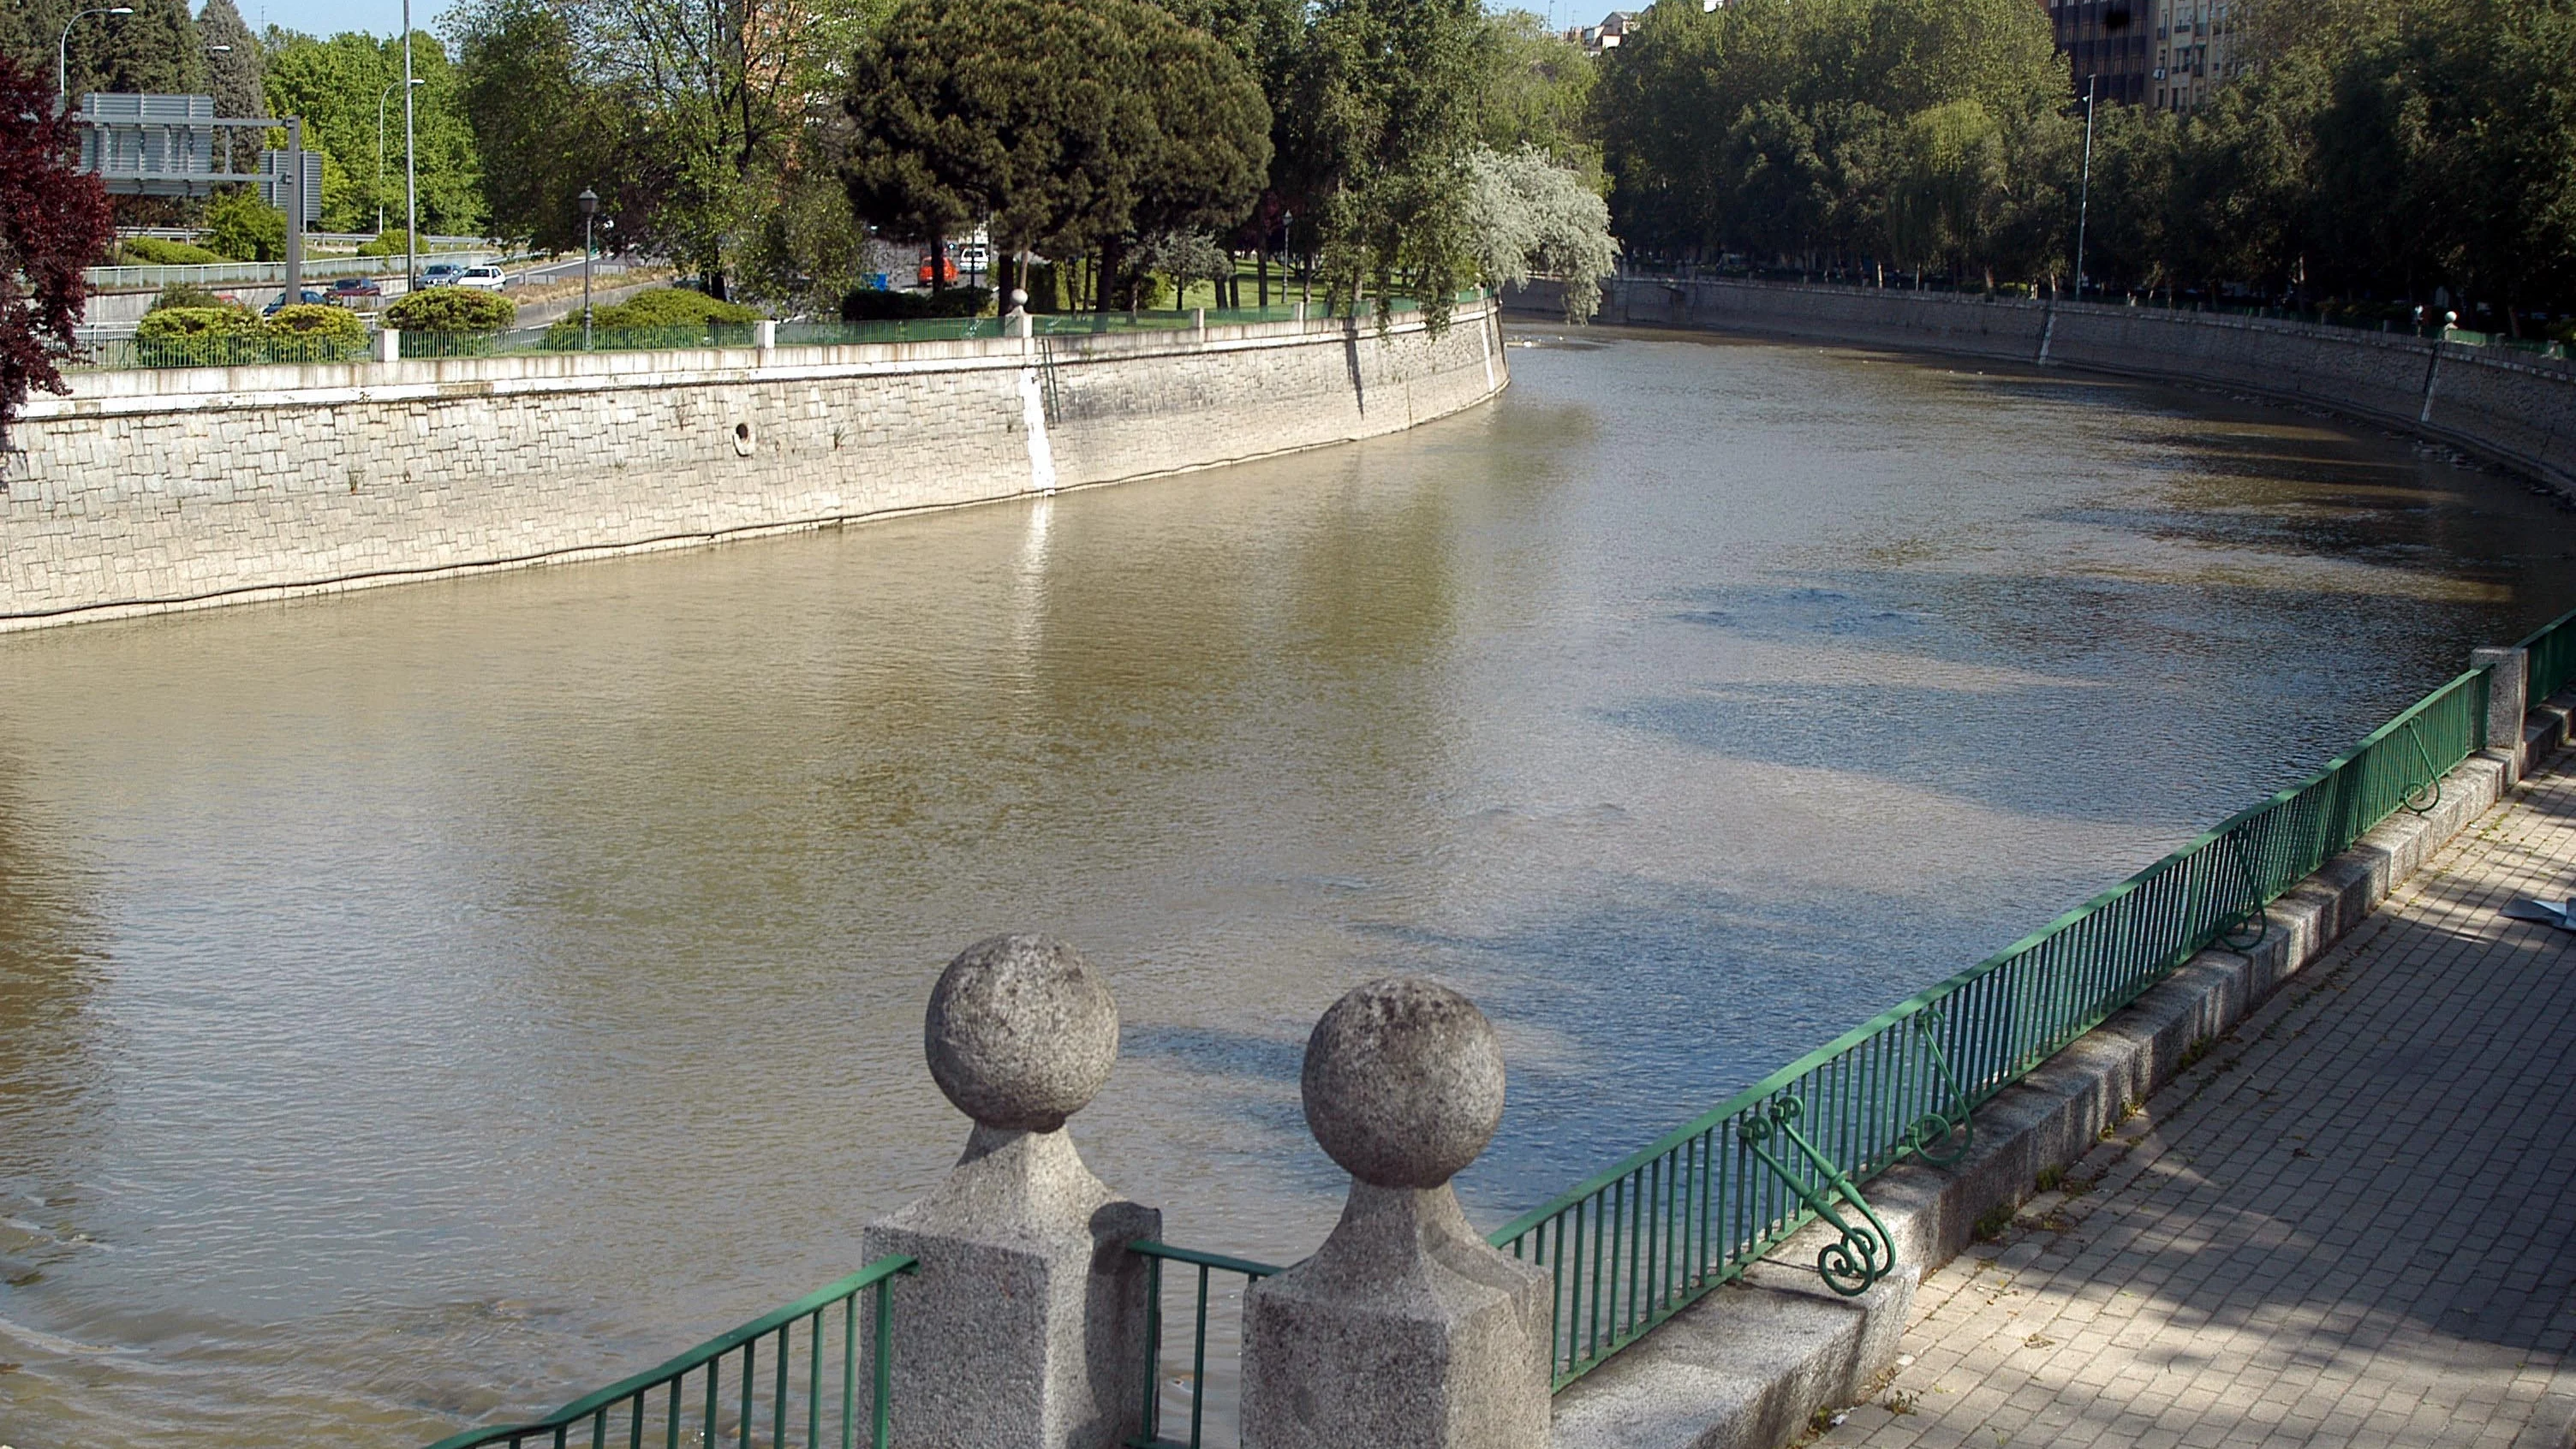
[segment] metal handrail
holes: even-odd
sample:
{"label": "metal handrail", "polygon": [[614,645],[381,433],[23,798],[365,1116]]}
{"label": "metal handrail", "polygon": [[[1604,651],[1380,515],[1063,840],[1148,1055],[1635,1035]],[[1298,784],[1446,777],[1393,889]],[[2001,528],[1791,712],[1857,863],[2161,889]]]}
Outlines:
{"label": "metal handrail", "polygon": [[703,1370],[703,1410],[693,1443],[714,1447],[720,1440],[726,1406],[719,1404],[723,1358],[741,1350],[742,1365],[736,1422],[742,1446],[752,1444],[760,1339],[776,1336],[769,1445],[790,1444],[790,1355],[795,1325],[809,1322],[805,1438],[808,1449],[822,1449],[824,1420],[826,1309],[842,1306],[838,1442],[842,1449],[852,1449],[855,1433],[859,1294],[873,1286],[871,1449],[886,1449],[890,1441],[889,1382],[892,1362],[891,1279],[917,1269],[915,1258],[890,1254],[852,1275],[690,1349],[660,1365],[579,1398],[538,1419],[515,1425],[467,1430],[438,1442],[429,1449],[476,1449],[500,1444],[516,1449],[532,1440],[563,1449],[573,1428],[588,1420],[591,1449],[606,1449],[611,1411],[627,1407],[624,1439],[630,1446],[642,1444],[653,1390],[670,1389],[661,1415],[666,1445],[682,1442],[683,1380]]}
{"label": "metal handrail", "polygon": [[[1212,1270],[1241,1274],[1249,1284],[1282,1271],[1279,1266],[1140,1239],[1129,1243],[1129,1250],[1147,1259],[1148,1273],[1145,1389],[1140,1432],[1126,1441],[1127,1449],[1201,1449],[1204,1427],[1207,1325]],[[1195,1320],[1188,1439],[1178,1441],[1161,1438],[1162,1265],[1169,1260],[1197,1268]]]}
{"label": "metal handrail", "polygon": [[2515,646],[2527,652],[2527,699],[2535,704],[2556,694],[2576,680],[2576,612],[2570,612],[2535,631]]}

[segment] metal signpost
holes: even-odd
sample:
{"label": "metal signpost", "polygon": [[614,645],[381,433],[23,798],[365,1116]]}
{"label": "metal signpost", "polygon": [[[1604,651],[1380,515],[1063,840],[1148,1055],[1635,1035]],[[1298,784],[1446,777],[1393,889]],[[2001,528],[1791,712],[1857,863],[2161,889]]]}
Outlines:
{"label": "metal signpost", "polygon": [[[216,116],[211,96],[128,93],[89,93],[75,119],[82,126],[80,170],[100,177],[107,191],[117,194],[205,197],[221,184],[256,185],[263,200],[285,212],[286,303],[301,301],[302,233],[319,218],[321,157],[302,148],[302,118],[224,118]],[[289,136],[286,150],[261,150],[256,171],[233,171],[231,148],[215,146],[216,134],[227,129],[273,130],[283,127]]]}

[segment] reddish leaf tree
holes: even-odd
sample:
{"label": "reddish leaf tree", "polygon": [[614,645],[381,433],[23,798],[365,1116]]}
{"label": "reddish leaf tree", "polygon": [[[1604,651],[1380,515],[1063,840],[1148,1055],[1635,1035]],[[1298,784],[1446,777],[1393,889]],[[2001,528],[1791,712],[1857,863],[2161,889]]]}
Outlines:
{"label": "reddish leaf tree", "polygon": [[55,116],[52,88],[0,52],[0,455],[6,455],[10,427],[33,387],[65,392],[57,363],[71,353],[86,299],[84,269],[101,257],[114,237],[109,201],[98,178],[77,171],[78,127],[66,117]]}

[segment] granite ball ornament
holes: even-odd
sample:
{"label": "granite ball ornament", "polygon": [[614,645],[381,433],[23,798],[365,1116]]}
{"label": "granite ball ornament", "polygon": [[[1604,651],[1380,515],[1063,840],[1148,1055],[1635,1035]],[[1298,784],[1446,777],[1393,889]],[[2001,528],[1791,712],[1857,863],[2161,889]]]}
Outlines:
{"label": "granite ball ornament", "polygon": [[1306,1046],[1301,1085],[1305,1115],[1314,1137],[1332,1159],[1361,1182],[1386,1188],[1438,1188],[1481,1154],[1499,1124],[1505,1101],[1505,1069],[1497,1035],[1485,1015],[1466,997],[1424,977],[1394,977],[1367,983],[1345,994],[1317,1023]]}
{"label": "granite ball ornament", "polygon": [[925,1052],[931,1075],[953,1104],[982,1127],[1051,1133],[1092,1100],[1114,1068],[1119,1034],[1117,1005],[1107,986],[1073,947],[1043,935],[1000,935],[970,945],[949,964],[934,987],[925,1018]]}

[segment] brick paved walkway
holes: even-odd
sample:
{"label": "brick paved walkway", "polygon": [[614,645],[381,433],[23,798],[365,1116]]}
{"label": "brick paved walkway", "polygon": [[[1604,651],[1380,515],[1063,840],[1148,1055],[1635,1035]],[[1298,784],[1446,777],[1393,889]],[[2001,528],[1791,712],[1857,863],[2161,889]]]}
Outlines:
{"label": "brick paved walkway", "polygon": [[2036,1199],[1995,1242],[1977,1245],[1921,1286],[1896,1379],[1819,1441],[1824,1445],[2207,1449],[2321,1445],[2563,1447],[2576,1393],[2576,937],[2496,915],[2515,896],[2576,894],[2576,751],[2545,776],[2463,833],[2348,939],[2227,1036],[2066,1176],[2069,1189]]}

